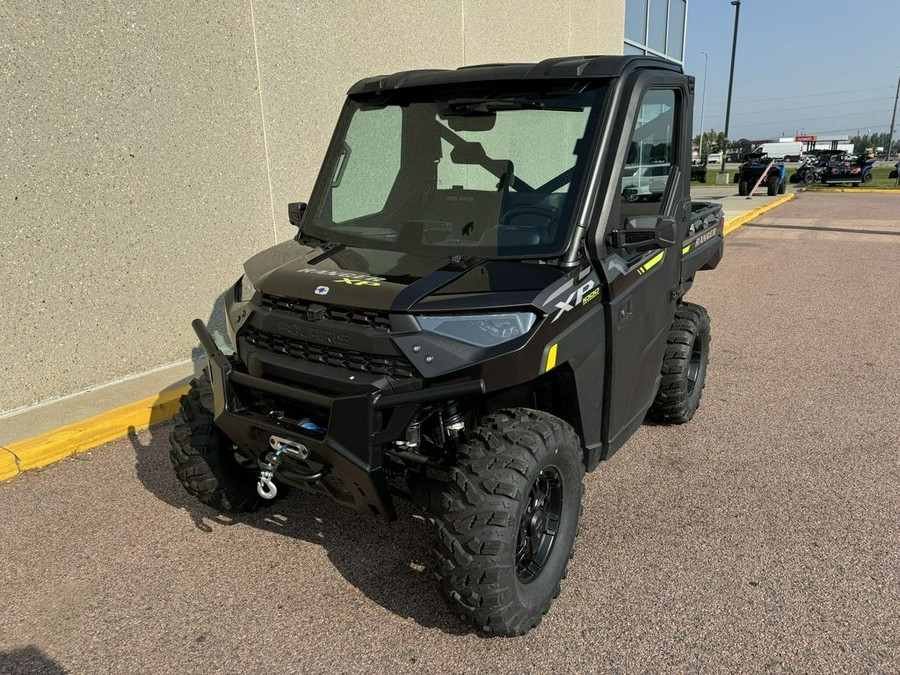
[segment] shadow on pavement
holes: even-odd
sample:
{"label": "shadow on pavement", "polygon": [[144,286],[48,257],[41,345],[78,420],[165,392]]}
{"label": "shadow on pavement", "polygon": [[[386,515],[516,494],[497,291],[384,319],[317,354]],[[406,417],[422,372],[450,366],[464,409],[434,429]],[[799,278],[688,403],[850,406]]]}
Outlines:
{"label": "shadow on pavement", "polygon": [[422,626],[436,628],[448,633],[459,634],[467,632],[448,611],[429,572],[432,564],[430,537],[425,519],[405,503],[398,503],[398,519],[390,523],[367,514],[360,514],[336,504],[324,497],[292,488],[283,498],[255,513],[233,516],[220,513],[192,498],[176,479],[169,458],[169,434],[171,422],[150,427],[150,441],[144,443],[133,428],[127,434],[135,452],[137,477],[145,488],[165,503],[189,514],[198,530],[209,533],[215,525],[226,526],[238,523],[324,547],[330,561],[346,580],[372,600],[397,615],[414,620]]}
{"label": "shadow on pavement", "polygon": [[[428,627],[435,627],[450,633],[466,632],[445,607],[437,588],[426,570],[431,563],[430,537],[425,520],[406,504],[398,503],[398,520],[390,523],[367,514],[359,514],[336,504],[324,497],[293,489],[275,503],[255,513],[235,516],[218,512],[192,498],[176,479],[170,462],[168,436],[172,423],[152,425],[149,430],[150,442],[144,443],[132,427],[127,434],[135,453],[137,477],[146,489],[170,506],[188,513],[199,531],[210,533],[215,525],[226,526],[239,523],[322,546],[337,570],[352,584],[368,597],[392,612]],[[225,329],[224,294],[215,303],[208,321],[208,326],[217,344],[232,352]],[[205,365],[205,356],[198,345],[193,351],[196,375]]]}
{"label": "shadow on pavement", "polygon": [[54,660],[45,655],[41,650],[33,646],[7,651],[0,651],[0,673],[7,675],[64,675],[70,672]]}

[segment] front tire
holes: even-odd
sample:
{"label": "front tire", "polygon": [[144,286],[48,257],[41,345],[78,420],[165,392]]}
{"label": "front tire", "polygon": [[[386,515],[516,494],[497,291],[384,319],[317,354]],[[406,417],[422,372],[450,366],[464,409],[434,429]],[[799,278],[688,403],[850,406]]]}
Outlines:
{"label": "front tire", "polygon": [[223,512],[242,513],[257,510],[263,504],[255,488],[257,473],[252,462],[239,457],[234,445],[214,424],[212,388],[206,372],[200,377],[191,381],[189,392],[181,398],[181,409],[175,418],[175,423],[170,435],[170,457],[178,480],[191,495],[203,503]]}
{"label": "front tire", "polygon": [[780,182],[778,178],[770,178],[767,183],[767,196],[774,196],[778,193],[779,183]]}
{"label": "front tire", "polygon": [[581,441],[567,423],[546,413],[518,407],[489,415],[460,449],[449,483],[431,520],[435,528],[440,589],[451,611],[471,627],[490,635],[512,636],[525,634],[539,623],[560,590],[574,546],[581,509],[583,467]]}
{"label": "front tire", "polygon": [[779,181],[778,194],[782,195],[786,193],[786,184],[784,180]]}
{"label": "front tire", "polygon": [[748,196],[749,192],[749,185],[747,181],[741,181],[738,186],[738,192],[739,196]]}
{"label": "front tire", "polygon": [[669,333],[661,372],[662,376],[656,397],[648,412],[648,416],[655,421],[667,424],[682,424],[690,421],[699,407],[707,370],[710,346],[710,319],[704,307],[684,302],[676,311],[675,318]]}

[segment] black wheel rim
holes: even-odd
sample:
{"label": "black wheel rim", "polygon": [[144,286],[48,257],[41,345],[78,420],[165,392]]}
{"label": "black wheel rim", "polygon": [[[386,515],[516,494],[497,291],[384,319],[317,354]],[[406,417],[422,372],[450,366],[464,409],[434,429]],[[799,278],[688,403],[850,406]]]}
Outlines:
{"label": "black wheel rim", "polygon": [[703,345],[701,337],[699,335],[695,337],[692,347],[690,359],[687,371],[687,386],[689,394],[693,392],[697,384],[701,371],[703,351]]}
{"label": "black wheel rim", "polygon": [[535,480],[532,485],[520,520],[516,554],[516,568],[519,581],[526,584],[535,580],[545,568],[552,554],[560,529],[562,512],[563,496],[562,480],[558,468],[550,466],[544,469]]}

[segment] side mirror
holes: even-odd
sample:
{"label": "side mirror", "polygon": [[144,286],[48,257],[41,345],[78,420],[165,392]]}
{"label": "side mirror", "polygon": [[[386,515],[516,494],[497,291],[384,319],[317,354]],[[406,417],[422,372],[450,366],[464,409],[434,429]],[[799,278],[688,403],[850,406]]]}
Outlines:
{"label": "side mirror", "polygon": [[301,224],[303,216],[307,207],[307,203],[303,202],[288,203],[288,216],[290,224],[299,228]]}
{"label": "side mirror", "polygon": [[611,231],[608,244],[613,248],[622,249],[630,253],[647,251],[656,248],[667,248],[675,244],[676,238],[676,222],[674,217],[668,216],[637,216],[626,220],[624,229]]}

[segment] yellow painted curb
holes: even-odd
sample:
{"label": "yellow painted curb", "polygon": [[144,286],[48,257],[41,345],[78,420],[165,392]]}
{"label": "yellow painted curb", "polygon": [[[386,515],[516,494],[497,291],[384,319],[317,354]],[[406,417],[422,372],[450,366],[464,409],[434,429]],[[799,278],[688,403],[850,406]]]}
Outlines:
{"label": "yellow painted curb", "polygon": [[887,194],[900,195],[900,189],[872,188],[803,188],[803,191],[814,193],[857,193],[880,194]]}
{"label": "yellow painted curb", "polygon": [[795,193],[788,193],[782,197],[762,206],[747,212],[726,222],[723,229],[723,235],[726,235],[762,214],[767,212],[795,198]]}
{"label": "yellow painted curb", "polygon": [[15,460],[15,456],[4,448],[0,448],[0,481],[7,480],[17,475],[19,471],[18,466]]}
{"label": "yellow painted curb", "polygon": [[11,454],[15,471],[11,472],[5,456],[0,457],[0,480],[11,478],[19,472],[44,466],[77,453],[89,450],[126,435],[130,429],[138,430],[172,418],[178,410],[180,397],[188,391],[188,387],[183,387],[118,407],[85,420],[62,427],[36,437],[11,444],[5,448]]}

